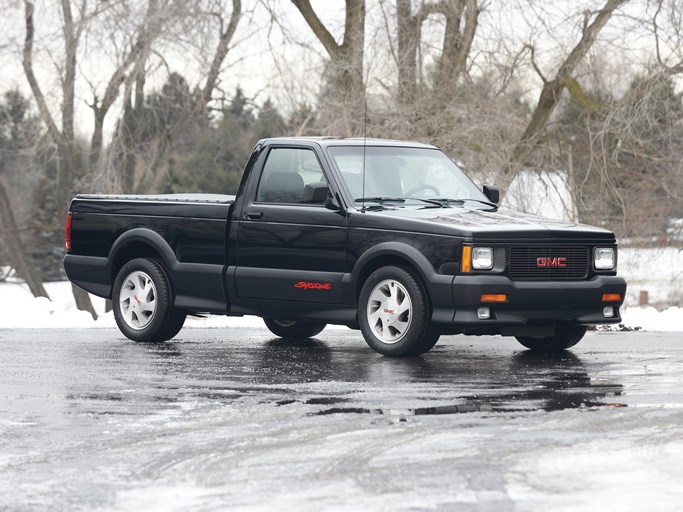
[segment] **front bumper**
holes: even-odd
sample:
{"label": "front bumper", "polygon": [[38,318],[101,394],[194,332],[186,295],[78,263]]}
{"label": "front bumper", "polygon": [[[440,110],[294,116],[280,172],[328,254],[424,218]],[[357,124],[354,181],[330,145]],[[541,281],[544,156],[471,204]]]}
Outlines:
{"label": "front bumper", "polygon": [[[582,325],[619,323],[621,319],[619,310],[626,292],[626,282],[622,278],[614,276],[597,276],[584,281],[512,281],[507,276],[477,275],[475,276],[456,276],[452,286],[454,309],[452,323],[459,326],[483,328],[496,326],[568,322]],[[507,294],[507,301],[500,303],[481,303],[482,294]],[[483,320],[478,318],[477,311],[480,307],[490,307],[491,318]],[[602,302],[603,294],[621,294],[621,302]],[[615,315],[610,318],[604,317],[603,310],[604,306],[613,306]]]}

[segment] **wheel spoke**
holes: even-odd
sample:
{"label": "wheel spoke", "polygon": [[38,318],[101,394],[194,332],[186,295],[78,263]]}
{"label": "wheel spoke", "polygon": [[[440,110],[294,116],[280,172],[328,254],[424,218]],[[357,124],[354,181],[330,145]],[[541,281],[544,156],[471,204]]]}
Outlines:
{"label": "wheel spoke", "polygon": [[133,326],[134,324],[134,315],[133,308],[129,306],[125,312],[125,317],[129,325]]}
{"label": "wheel spoke", "polygon": [[390,296],[394,301],[398,303],[398,297],[399,289],[396,285],[396,282],[392,282],[390,286]]}
{"label": "wheel spoke", "polygon": [[143,300],[146,302],[150,302],[151,298],[151,295],[153,291],[153,284],[151,280],[152,279],[148,279],[144,286],[143,290],[142,291],[142,296],[141,300]]}
{"label": "wheel spoke", "polygon": [[123,287],[119,295],[119,302],[122,303],[126,301],[130,301],[132,295],[131,290],[124,288]]}
{"label": "wheel spoke", "polygon": [[404,333],[407,330],[409,323],[408,321],[404,321],[398,320],[394,322],[390,325],[399,332],[397,333],[400,335]]}
{"label": "wheel spoke", "polygon": [[384,322],[382,322],[379,324],[380,328],[380,334],[382,337],[383,338],[387,339],[390,335],[386,326]]}
{"label": "wheel spoke", "polygon": [[397,312],[399,316],[407,311],[409,311],[411,306],[409,299],[405,295],[404,298],[402,302],[398,304]]}

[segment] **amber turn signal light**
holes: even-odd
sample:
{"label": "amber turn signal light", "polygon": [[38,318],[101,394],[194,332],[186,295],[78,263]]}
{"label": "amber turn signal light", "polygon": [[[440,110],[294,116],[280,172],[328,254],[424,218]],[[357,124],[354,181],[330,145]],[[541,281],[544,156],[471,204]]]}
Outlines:
{"label": "amber turn signal light", "polygon": [[622,300],[622,298],[621,294],[612,294],[606,293],[602,295],[602,301],[605,302],[618,302]]}
{"label": "amber turn signal light", "polygon": [[463,273],[467,273],[471,272],[471,259],[472,247],[470,246],[464,245],[462,248],[461,271]]}
{"label": "amber turn signal light", "polygon": [[482,303],[491,302],[495,302],[499,303],[503,302],[507,302],[507,298],[508,299],[506,294],[482,294],[481,297],[481,301]]}

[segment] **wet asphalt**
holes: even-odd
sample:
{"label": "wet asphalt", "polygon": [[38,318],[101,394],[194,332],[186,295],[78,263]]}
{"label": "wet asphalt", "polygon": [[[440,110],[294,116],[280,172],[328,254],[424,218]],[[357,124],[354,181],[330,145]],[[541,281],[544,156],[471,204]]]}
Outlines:
{"label": "wet asphalt", "polygon": [[[390,359],[371,352],[356,331],[328,328],[314,340],[279,340],[264,329],[185,329],[173,343],[136,345],[114,330],[0,330],[0,510],[540,510],[626,510],[657,497],[658,510],[683,510],[683,498],[683,333],[590,333],[573,351],[557,356],[533,355],[510,338],[445,336],[431,352],[417,359]],[[645,466],[650,473],[636,474]]]}

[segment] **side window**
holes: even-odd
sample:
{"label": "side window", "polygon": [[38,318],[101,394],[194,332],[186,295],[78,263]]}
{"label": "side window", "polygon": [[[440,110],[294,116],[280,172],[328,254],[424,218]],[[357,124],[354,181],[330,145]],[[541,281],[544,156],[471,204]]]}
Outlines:
{"label": "side window", "polygon": [[281,203],[322,203],[320,189],[326,188],[328,185],[318,160],[313,150],[304,148],[274,148],[269,151],[259,183],[255,199],[260,202]]}

